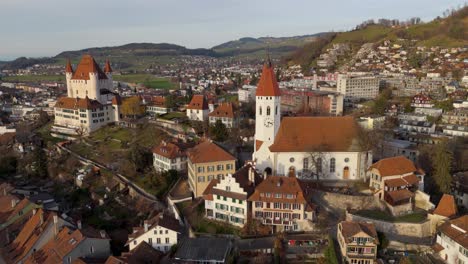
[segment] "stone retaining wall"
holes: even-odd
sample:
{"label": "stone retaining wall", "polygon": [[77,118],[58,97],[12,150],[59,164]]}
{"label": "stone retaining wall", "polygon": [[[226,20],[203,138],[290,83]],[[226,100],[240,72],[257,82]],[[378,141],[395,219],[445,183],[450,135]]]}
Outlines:
{"label": "stone retaining wall", "polygon": [[396,223],[378,220],[352,214],[348,212],[346,214],[346,220],[351,221],[359,221],[370,222],[374,223],[377,231],[395,236],[409,237],[418,238],[426,238],[431,236],[431,222],[427,219],[419,223],[398,222],[394,222]]}

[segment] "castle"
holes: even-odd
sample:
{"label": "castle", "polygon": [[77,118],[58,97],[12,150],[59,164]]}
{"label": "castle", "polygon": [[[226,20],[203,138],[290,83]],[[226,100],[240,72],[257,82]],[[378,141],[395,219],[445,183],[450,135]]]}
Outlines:
{"label": "castle", "polygon": [[51,131],[54,136],[66,138],[87,135],[105,125],[119,121],[121,117],[120,111],[121,105],[121,99],[119,95],[113,91],[112,69],[108,60],[102,70],[91,55],[84,55],[74,71],[70,61],[67,62],[66,69],[66,74],[67,96],[59,98],[54,108],[55,121]]}

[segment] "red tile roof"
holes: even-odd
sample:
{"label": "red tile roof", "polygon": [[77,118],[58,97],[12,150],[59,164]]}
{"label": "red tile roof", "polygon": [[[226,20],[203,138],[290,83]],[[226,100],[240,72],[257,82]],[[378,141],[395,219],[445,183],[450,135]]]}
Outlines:
{"label": "red tile roof", "polygon": [[232,103],[221,103],[213,112],[209,113],[209,116],[212,117],[221,117],[234,118],[234,112]]}
{"label": "red tile roof", "polygon": [[322,151],[359,151],[359,145],[357,141],[357,135],[358,131],[355,121],[352,117],[284,117],[281,122],[280,127],[273,143],[270,147],[271,152],[299,152]]}
{"label": "red tile roof", "polygon": [[71,62],[68,58],[67,62],[65,71],[67,72],[65,73],[73,73],[73,69],[71,65]]}
{"label": "red tile roof", "polygon": [[112,105],[122,105],[122,99],[119,94],[116,94],[112,99]]}
{"label": "red tile roof", "polygon": [[44,264],[50,264],[61,263],[65,260],[62,259],[71,252],[84,240],[89,237],[109,240],[106,234],[104,237],[99,237],[91,231],[86,231],[78,229],[74,231],[68,228],[69,227],[65,227],[57,234],[56,238],[51,239],[39,250],[29,256],[25,263]]}
{"label": "red tile roof", "polygon": [[256,95],[257,96],[281,96],[281,94],[277,80],[275,75],[274,68],[270,61],[268,60],[264,65],[262,71],[261,77],[257,86]]}
{"label": "red tile roof", "polygon": [[109,60],[106,60],[105,66],[104,68],[104,72],[107,73],[111,73],[112,71],[112,70]]}
{"label": "red tile roof", "polygon": [[361,232],[362,232],[375,239],[374,243],[379,244],[377,232],[373,223],[362,222],[348,221],[344,221],[340,223],[342,229],[341,233],[345,239],[349,242],[350,242],[353,237],[357,234]]}
{"label": "red tile roof", "polygon": [[167,158],[170,159],[174,159],[178,157],[181,157],[186,156],[186,149],[184,145],[170,142],[167,142],[163,140],[158,146],[154,147],[152,151],[157,154]]}
{"label": "red tile roof", "polygon": [[40,239],[43,234],[42,232],[51,224],[53,223],[53,214],[48,212],[44,212],[42,209],[38,209],[36,213],[27,221],[18,235],[12,243],[8,247],[9,252],[3,255],[11,262],[16,263],[22,260],[27,254],[31,253],[36,242]]}
{"label": "red tile roof", "polygon": [[449,218],[456,216],[457,212],[457,206],[454,198],[452,195],[444,194],[442,197],[433,213],[439,215]]}
{"label": "red tile roof", "polygon": [[256,140],[255,143],[255,147],[256,151],[258,151],[263,143],[264,142],[260,140]]}
{"label": "red tile roof", "polygon": [[187,109],[202,110],[208,110],[208,106],[206,98],[202,95],[193,95],[192,99],[187,107]]}
{"label": "red tile roof", "polygon": [[208,141],[204,141],[193,148],[189,149],[187,153],[188,157],[192,163],[206,163],[211,162],[228,161],[232,161],[237,159],[226,151],[214,143]]}
{"label": "red tile roof", "polygon": [[107,79],[106,75],[99,66],[91,55],[84,55],[81,60],[76,69],[72,77],[73,80],[90,80],[90,73],[94,73],[97,74],[98,79]]}
{"label": "red tile roof", "polygon": [[92,100],[87,97],[85,98],[76,98],[66,97],[62,97],[58,99],[56,105],[55,103],[55,107],[59,108],[70,109],[94,109],[101,108],[102,106],[103,105],[96,100]]}
{"label": "red tile roof", "polygon": [[[302,187],[299,181],[296,177],[273,176],[269,176],[259,184],[255,189],[254,193],[249,197],[249,201],[279,202],[290,203],[307,203],[303,193]],[[289,199],[283,196],[289,194],[295,195],[295,198]],[[282,194],[281,198],[275,198],[275,193],[280,193]],[[270,197],[266,197],[265,193],[271,193]]]}
{"label": "red tile roof", "polygon": [[396,156],[398,157],[393,157],[382,159],[372,165],[369,169],[375,169],[379,171],[380,176],[385,177],[385,176],[400,175],[416,172],[417,170],[413,162],[405,157],[403,156]]}
{"label": "red tile roof", "polygon": [[398,190],[392,191],[387,191],[385,195],[391,199],[391,201],[386,201],[393,205],[399,202],[413,197],[414,195],[415,194],[406,189],[402,189]]}
{"label": "red tile roof", "polygon": [[460,217],[446,222],[439,227],[439,231],[440,231],[465,248],[468,248],[468,215],[465,215]]}

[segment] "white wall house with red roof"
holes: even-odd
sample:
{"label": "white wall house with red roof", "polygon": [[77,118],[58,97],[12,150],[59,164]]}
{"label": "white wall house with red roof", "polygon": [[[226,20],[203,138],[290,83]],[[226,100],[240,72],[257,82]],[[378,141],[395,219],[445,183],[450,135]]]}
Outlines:
{"label": "white wall house with red roof", "polygon": [[76,136],[87,135],[103,126],[120,120],[120,110],[121,100],[118,94],[113,92],[112,70],[109,61],[107,61],[103,71],[91,55],[84,55],[74,71],[69,60],[67,63],[66,69],[67,97],[60,97],[54,107],[55,119],[52,129],[52,135],[60,137]]}
{"label": "white wall house with red roof", "polygon": [[209,109],[208,105],[207,100],[204,95],[194,95],[191,100],[187,107],[187,116],[190,120],[199,121],[204,121],[208,120]]}

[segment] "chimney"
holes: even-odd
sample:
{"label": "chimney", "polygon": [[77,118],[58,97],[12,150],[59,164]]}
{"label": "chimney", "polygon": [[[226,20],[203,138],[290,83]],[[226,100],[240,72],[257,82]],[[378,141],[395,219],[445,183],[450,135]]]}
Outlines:
{"label": "chimney", "polygon": [[144,223],[144,231],[147,232],[149,228],[149,224],[147,220],[145,220]]}
{"label": "chimney", "polygon": [[106,237],[106,232],[104,230],[100,230],[100,232],[101,238],[105,239]]}
{"label": "chimney", "polygon": [[164,217],[164,213],[160,213],[159,215],[159,219],[163,219]]}
{"label": "chimney", "polygon": [[[39,215],[40,219],[40,224],[41,226],[44,222],[44,213],[40,213],[40,217]],[[34,214],[36,213],[35,211]]]}
{"label": "chimney", "polygon": [[82,224],[81,220],[78,220],[77,223],[77,227],[80,231],[82,228]]}
{"label": "chimney", "polygon": [[255,185],[255,176],[253,168],[250,166],[249,165],[248,173],[248,177],[249,181],[253,184],[254,187]]}
{"label": "chimney", "polygon": [[33,209],[32,213],[34,216],[37,212],[37,209],[35,209],[37,208]]}
{"label": "chimney", "polygon": [[55,213],[53,216],[54,232],[54,236],[57,236],[58,234],[58,217]]}
{"label": "chimney", "polygon": [[17,202],[15,198],[14,197],[11,201],[11,207],[14,208],[16,206]]}

